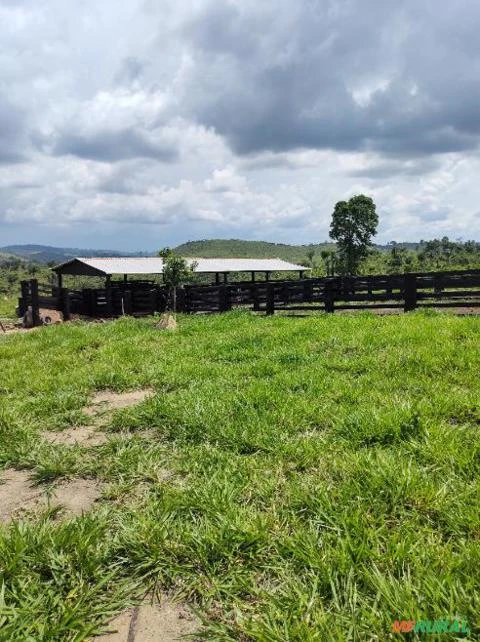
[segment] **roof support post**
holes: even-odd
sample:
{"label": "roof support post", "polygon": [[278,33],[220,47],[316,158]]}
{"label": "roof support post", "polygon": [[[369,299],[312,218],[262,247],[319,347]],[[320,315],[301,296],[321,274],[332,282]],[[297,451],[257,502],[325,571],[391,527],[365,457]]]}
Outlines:
{"label": "roof support post", "polygon": [[267,271],[265,273],[265,279],[266,281],[270,281],[270,273],[271,272]]}
{"label": "roof support post", "polygon": [[228,273],[226,272],[224,272],[224,283],[228,283]]}
{"label": "roof support post", "polygon": [[215,283],[218,284],[220,283],[220,276],[218,272],[216,272],[215,275]]}
{"label": "roof support post", "polygon": [[255,271],[252,271],[251,274],[251,281],[254,282],[255,282]]}
{"label": "roof support post", "polygon": [[108,316],[112,316],[113,311],[112,302],[111,275],[107,275],[105,285],[106,291],[105,295],[106,303],[106,311]]}

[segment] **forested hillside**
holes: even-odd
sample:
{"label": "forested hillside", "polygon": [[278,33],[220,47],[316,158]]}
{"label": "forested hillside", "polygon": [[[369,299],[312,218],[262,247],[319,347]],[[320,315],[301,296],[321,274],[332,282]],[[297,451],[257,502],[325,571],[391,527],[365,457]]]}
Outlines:
{"label": "forested hillside", "polygon": [[[393,243],[386,245],[374,245],[360,270],[364,273],[390,273],[410,271],[428,271],[480,267],[480,243],[474,241],[456,242],[445,238],[415,243]],[[214,239],[189,242],[178,246],[175,250],[179,255],[193,257],[224,257],[279,258],[313,267],[316,275],[321,275],[331,268],[335,247],[334,243],[326,243],[303,245],[292,245],[271,243],[259,241],[251,241]]]}
{"label": "forested hillside", "polygon": [[267,242],[263,241],[249,241],[234,239],[215,239],[209,240],[191,241],[175,247],[175,252],[182,256],[210,258],[219,257],[226,258],[230,257],[255,258],[280,258],[289,261],[299,263],[304,262],[311,251],[319,255],[322,250],[334,249],[334,244],[328,243],[301,245],[293,245]]}

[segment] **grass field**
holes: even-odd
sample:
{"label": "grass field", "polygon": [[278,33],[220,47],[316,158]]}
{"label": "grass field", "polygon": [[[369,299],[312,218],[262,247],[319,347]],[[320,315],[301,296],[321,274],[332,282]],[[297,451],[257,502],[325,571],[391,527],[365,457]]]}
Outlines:
{"label": "grass field", "polygon": [[[85,641],[138,595],[153,588],[174,593],[197,608],[204,625],[203,636],[207,640],[316,641],[379,641],[403,638],[391,632],[394,619],[467,619],[473,641],[480,636],[480,384],[479,317],[463,318],[431,312],[384,317],[367,314],[305,318],[265,318],[236,312],[210,317],[180,317],[177,332],[155,330],[152,320],[125,319],[103,324],[68,324],[0,338],[0,467],[30,469],[39,484],[49,485],[59,478],[89,478],[103,483],[103,498],[89,514],[62,521],[51,508],[0,528],[0,640]],[[110,440],[95,447],[55,445],[41,439],[42,432],[86,423],[83,410],[96,390],[152,389],[152,395],[138,405],[114,412],[107,428]],[[454,639],[447,633],[427,639]]]}

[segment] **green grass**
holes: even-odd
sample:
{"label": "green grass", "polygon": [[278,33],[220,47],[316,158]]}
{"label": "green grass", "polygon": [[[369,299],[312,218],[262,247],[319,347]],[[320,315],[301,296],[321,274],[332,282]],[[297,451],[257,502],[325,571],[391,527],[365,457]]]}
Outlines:
{"label": "green grass", "polygon": [[[47,513],[0,530],[0,640],[82,641],[141,592],[154,588],[173,590],[197,607],[204,622],[205,640],[316,641],[379,641],[401,639],[390,631],[394,619],[442,619],[459,616],[468,619],[474,640],[480,635],[480,385],[479,318],[462,318],[433,312],[383,317],[369,315],[266,318],[234,312],[218,317],[180,317],[178,332],[156,331],[151,319],[49,327],[24,335],[0,337],[0,466],[30,467],[41,484],[72,476],[94,477],[106,483],[106,499],[90,515],[60,523]],[[82,409],[96,389],[124,390],[151,386],[155,394],[137,407],[117,411],[111,421],[112,441],[90,450],[43,443],[40,431],[83,423]],[[454,639],[446,634],[428,639]]]}
{"label": "green grass", "polygon": [[15,311],[18,301],[18,297],[16,298],[12,296],[0,295],[0,320],[9,320],[16,319]]}

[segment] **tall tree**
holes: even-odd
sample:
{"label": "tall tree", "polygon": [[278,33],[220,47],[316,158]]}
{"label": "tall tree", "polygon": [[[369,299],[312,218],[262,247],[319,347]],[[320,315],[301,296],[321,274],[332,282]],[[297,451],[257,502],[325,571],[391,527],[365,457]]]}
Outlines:
{"label": "tall tree", "polygon": [[330,228],[330,237],[337,242],[337,247],[342,271],[346,274],[357,274],[361,261],[368,255],[369,248],[372,244],[372,238],[377,233],[378,217],[375,204],[371,198],[364,195],[353,196],[349,201],[340,201],[335,205]]}

